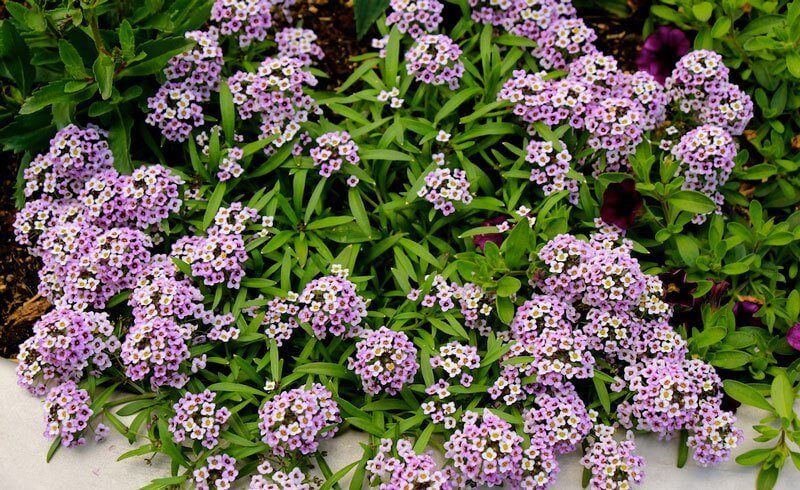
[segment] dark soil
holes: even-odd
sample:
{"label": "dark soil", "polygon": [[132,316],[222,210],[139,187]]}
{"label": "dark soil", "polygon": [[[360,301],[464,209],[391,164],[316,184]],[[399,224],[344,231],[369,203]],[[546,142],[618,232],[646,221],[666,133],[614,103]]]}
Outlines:
{"label": "dark soil", "polygon": [[31,335],[32,324],[50,307],[48,302],[36,294],[38,279],[37,272],[39,265],[35,259],[29,255],[25,249],[16,244],[12,227],[16,212],[14,201],[14,183],[19,162],[14,158],[9,158],[0,181],[0,357],[12,357],[17,353],[19,344]]}
{"label": "dark soil", "polygon": [[608,55],[612,55],[617,59],[619,68],[628,72],[637,72],[636,57],[643,42],[641,35],[645,21],[649,14],[649,1],[640,1],[630,0],[629,5],[633,10],[629,17],[623,18],[615,17],[604,11],[591,9],[579,9],[578,16],[583,18],[586,24],[596,31],[598,38],[595,43],[599,50]]}
{"label": "dark soil", "polygon": [[321,89],[334,89],[343,83],[353,71],[358,64],[350,61],[350,57],[365,53],[369,47],[371,39],[369,33],[360,40],[356,40],[356,28],[352,0],[310,0],[306,2],[301,2],[294,8],[294,16],[301,26],[313,30],[318,36],[318,41],[325,54],[325,58],[316,66],[328,75],[328,79],[321,79]]}

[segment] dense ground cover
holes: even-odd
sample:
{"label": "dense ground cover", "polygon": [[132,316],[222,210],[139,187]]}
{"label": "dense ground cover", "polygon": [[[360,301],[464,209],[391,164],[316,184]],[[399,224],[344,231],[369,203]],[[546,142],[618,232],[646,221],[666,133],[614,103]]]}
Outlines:
{"label": "dense ground cover", "polygon": [[[794,403],[800,306],[797,284],[798,234],[792,155],[766,152],[762,132],[779,131],[790,97],[768,117],[751,77],[706,38],[723,39],[722,27],[691,42],[679,31],[660,28],[645,44],[636,73],[597,46],[607,46],[568,1],[399,0],[355,3],[358,31],[375,33],[371,52],[355,55],[345,71],[322,50],[305,9],[287,0],[184,0],[137,5],[104,1],[36,6],[11,3],[0,28],[7,121],[0,142],[21,156],[14,237],[40,261],[38,292],[53,304],[19,349],[19,384],[43,400],[52,451],[105,437],[109,426],[142,445],[125,457],[162,453],[172,458],[174,477],[154,482],[153,488],[184,484],[224,488],[238,478],[255,488],[329,488],[345,475],[384,488],[491,486],[546,488],[557,484],[558,454],[582,450],[586,483],[595,488],[625,488],[642,481],[644,462],[635,454],[635,431],[652,432],[682,441],[678,467],[690,456],[703,466],[727,459],[742,437],[733,412],[738,401],[766,410],[760,432],[778,445],[741,456],[743,464],[762,464],[759,487],[770,488],[786,460],[800,461],[788,442],[798,440]],[[316,452],[319,442],[349,428],[371,435],[362,458],[333,475]],[[702,3],[680,9],[704,22],[721,9]],[[440,450],[443,466],[424,451]],[[755,111],[760,128],[748,134]],[[652,14],[670,20],[664,8]]]}

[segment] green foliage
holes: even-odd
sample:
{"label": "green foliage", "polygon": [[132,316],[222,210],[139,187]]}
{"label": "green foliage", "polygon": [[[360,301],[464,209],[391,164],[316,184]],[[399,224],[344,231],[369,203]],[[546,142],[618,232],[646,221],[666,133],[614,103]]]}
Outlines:
{"label": "green foliage", "polygon": [[756,117],[749,126],[748,143],[755,152],[747,168],[741,168],[740,179],[760,183],[754,190],[754,197],[760,199],[764,207],[774,209],[777,214],[800,202],[800,159],[797,154],[800,149],[800,23],[800,0],[771,1],[719,0],[707,1],[685,0],[661,0],[651,7],[651,16],[645,35],[656,24],[670,23],[687,31],[695,31],[694,49],[711,49],[723,55],[725,62],[740,80],[736,82],[754,99]]}

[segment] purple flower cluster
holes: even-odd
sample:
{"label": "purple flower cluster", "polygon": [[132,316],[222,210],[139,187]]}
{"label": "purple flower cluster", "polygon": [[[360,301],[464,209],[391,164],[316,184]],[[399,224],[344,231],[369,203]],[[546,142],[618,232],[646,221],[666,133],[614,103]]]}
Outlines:
{"label": "purple flower cluster", "polygon": [[43,405],[45,416],[45,427],[44,435],[48,440],[61,439],[61,446],[70,447],[84,445],[86,441],[81,434],[88,426],[88,422],[93,414],[90,404],[91,400],[87,391],[78,388],[74,381],[66,381],[50,390]]}
{"label": "purple flower cluster", "polygon": [[[435,275],[432,280],[430,293],[424,295],[421,305],[426,308],[431,308],[437,305],[443,312],[447,312],[458,304],[460,311],[464,318],[464,323],[467,328],[476,330],[482,335],[488,335],[492,330],[488,323],[489,316],[493,310],[494,298],[494,293],[490,293],[474,283],[466,283],[462,286],[454,282],[450,283],[441,275]],[[408,296],[408,300],[417,301],[422,291],[413,289]]]}
{"label": "purple flower cluster", "polygon": [[244,153],[242,149],[238,147],[231,147],[226,152],[225,156],[221,159],[217,176],[219,180],[223,182],[240,177],[243,173],[244,169],[239,162],[243,159]]}
{"label": "purple flower cluster", "polygon": [[[737,151],[736,146],[730,134],[720,127],[709,125],[703,125],[687,133],[682,137],[677,145],[672,148],[672,155],[681,162],[680,173],[686,178],[681,188],[701,192],[712,198],[717,205],[718,214],[724,199],[718,189],[728,181],[735,165],[734,160]],[[694,222],[702,223],[707,217],[703,215],[694,217]]]}
{"label": "purple flower cluster", "polygon": [[205,31],[190,31],[185,34],[186,38],[196,42],[196,46],[191,49],[172,58],[163,72],[169,82],[178,84],[188,90],[192,89],[201,101],[208,101],[212,91],[218,91],[222,68],[224,64],[223,53],[219,43],[216,28]]}
{"label": "purple flower cluster", "polygon": [[293,333],[299,326],[297,318],[301,308],[297,304],[298,294],[291,292],[285,298],[275,297],[267,303],[264,309],[264,316],[261,324],[267,337],[275,340],[277,345],[281,346],[285,340],[289,339]]}
{"label": "purple flower cluster", "polygon": [[533,405],[524,411],[523,415],[524,425],[524,432],[536,439],[544,442],[558,454],[564,454],[574,451],[592,429],[593,424],[585,405],[572,384],[567,383],[559,386],[549,387],[541,385],[536,388]]}
{"label": "purple flower cluster", "polygon": [[292,27],[287,27],[277,32],[275,36],[279,56],[286,56],[296,58],[305,66],[309,66],[321,60],[325,57],[324,53],[320,46],[316,43],[317,39],[317,35],[312,30]]}
{"label": "purple flower cluster", "polygon": [[57,132],[51,141],[49,151],[39,155],[23,170],[23,177],[25,182],[24,193],[26,197],[49,196],[55,199],[75,197],[79,194],[87,180],[99,173],[113,169],[114,158],[106,140],[108,133],[94,125],[90,125],[83,129],[71,124]]}
{"label": "purple flower cluster", "polygon": [[451,396],[450,385],[447,381],[442,379],[425,388],[425,393],[433,398],[420,405],[425,415],[429,416],[432,422],[436,424],[442,423],[446,429],[451,429],[456,427],[457,422],[454,416],[457,410],[454,401],[443,402]]}
{"label": "purple flower cluster", "polygon": [[386,18],[386,26],[397,25],[398,30],[402,33],[406,33],[415,39],[432,32],[438,28],[443,19],[441,14],[443,9],[443,4],[437,0],[391,0],[390,5],[391,11]]}
{"label": "purple flower cluster", "polygon": [[593,430],[592,442],[581,461],[582,465],[591,471],[590,485],[594,489],[630,489],[631,485],[641,483],[644,477],[644,459],[634,453],[636,449],[632,433],[628,430],[626,439],[619,441],[614,438],[615,428],[601,424],[596,424]]}
{"label": "purple flower cluster", "polygon": [[591,106],[587,112],[584,122],[584,126],[591,134],[588,142],[592,149],[605,151],[607,162],[606,171],[623,170],[627,165],[625,156],[633,153],[637,145],[642,141],[644,132],[643,124],[644,116],[641,105],[630,99],[613,98],[606,98]]}
{"label": "purple flower cluster", "polygon": [[701,402],[700,408],[694,427],[694,432],[687,440],[688,446],[694,450],[693,458],[703,466],[720,463],[729,459],[732,451],[743,441],[743,431],[733,425],[737,419],[732,413],[723,411],[714,403]]}
{"label": "purple flower cluster", "polygon": [[297,318],[302,322],[309,323],[318,339],[324,339],[329,335],[351,337],[359,336],[363,330],[361,324],[367,313],[367,302],[358,294],[356,285],[347,279],[348,271],[339,267],[332,269],[332,274],[314,280],[308,283],[300,294],[297,300],[300,308]]}
{"label": "purple flower cluster", "polygon": [[570,191],[570,201],[577,204],[578,190],[578,182],[567,177],[572,157],[563,142],[559,141],[559,145],[563,148],[557,153],[552,142],[532,140],[527,147],[526,162],[533,164],[530,180],[541,186],[544,194],[548,196],[566,189]]}
{"label": "purple flower cluster", "polygon": [[416,80],[426,84],[439,85],[447,84],[451,90],[458,89],[460,80],[464,71],[464,65],[458,60],[462,52],[460,48],[452,39],[445,35],[426,34],[417,38],[415,43],[406,53],[406,69],[409,75],[413,75]]}
{"label": "purple flower cluster", "polygon": [[234,203],[228,208],[220,208],[215,216],[214,225],[207,230],[206,236],[184,236],[175,243],[172,248],[172,255],[190,265],[193,276],[202,278],[205,285],[212,286],[224,283],[229,288],[238,290],[241,280],[244,276],[244,264],[248,258],[242,233],[248,221],[255,221],[258,217],[258,212],[254,209],[244,206],[240,203]]}
{"label": "purple flower cluster", "polygon": [[219,25],[220,33],[227,36],[237,36],[240,47],[245,48],[256,42],[263,41],[266,37],[269,29],[272,25],[271,7],[274,2],[270,0],[216,0],[211,11],[211,20]]}
{"label": "purple flower cluster", "polygon": [[405,333],[391,330],[385,327],[375,330],[370,330],[362,333],[363,339],[356,344],[356,356],[348,359],[348,368],[354,371],[361,379],[364,390],[367,394],[375,395],[385,392],[395,396],[407,384],[412,381],[419,367],[416,357],[418,351]]}
{"label": "purple flower cluster", "polygon": [[564,18],[556,21],[539,36],[537,45],[533,50],[533,55],[539,59],[541,66],[547,69],[566,69],[572,61],[582,55],[591,54],[597,50],[593,43],[597,38],[596,33],[584,23],[583,19],[575,18]]}
{"label": "purple flower cluster", "polygon": [[316,139],[317,146],[311,149],[310,152],[315,167],[320,167],[319,174],[324,177],[329,177],[335,172],[340,171],[344,162],[354,165],[358,165],[360,158],[358,154],[358,147],[347,131],[336,131],[323,134]]}
{"label": "purple flower cluster", "polygon": [[300,60],[286,56],[265,59],[260,65],[256,73],[240,71],[234,74],[228,81],[239,116],[243,119],[248,119],[257,114],[261,116],[261,138],[277,136],[271,145],[279,147],[294,138],[300,130],[300,124],[309,120],[310,114],[318,113],[319,109],[313,98],[303,92],[303,87],[314,87],[318,80],[310,73],[303,70],[304,66]]}
{"label": "purple flower cluster", "polygon": [[298,451],[303,454],[309,454],[316,451],[321,440],[332,438],[338,429],[337,425],[341,420],[338,406],[330,391],[320,384],[316,383],[308,388],[299,388],[283,392],[266,402],[259,410],[260,420],[258,425],[264,442],[269,445],[273,453],[278,456],[284,456],[289,452]]}
{"label": "purple flower cluster", "polygon": [[58,307],[44,315],[35,323],[32,336],[20,345],[20,352],[17,357],[18,362],[17,369],[18,384],[39,397],[46,394],[46,384],[50,382],[58,383],[69,380],[78,381],[91,363],[98,372],[108,367],[111,363],[108,353],[112,353],[119,348],[119,342],[113,334],[113,327],[106,313],[99,313],[75,310],[64,307]]}
{"label": "purple flower cluster", "polygon": [[672,100],[678,105],[681,111],[695,116],[700,124],[716,124],[734,135],[741,135],[753,115],[753,104],[751,99],[735,85],[729,82],[730,71],[724,64],[720,55],[712,51],[704,50],[691,51],[681,58],[670,76],[666,81],[666,87]]}
{"label": "purple flower cluster", "polygon": [[213,449],[217,446],[220,431],[231,415],[228,409],[224,407],[218,408],[214,402],[216,394],[208,389],[198,394],[187,393],[174,404],[175,416],[170,418],[168,427],[176,442],[181,443],[188,438],[201,442],[202,446],[208,449]]}
{"label": "purple flower cluster", "polygon": [[405,439],[398,440],[396,444],[396,457],[392,453],[393,440],[389,439],[382,439],[377,453],[372,459],[367,461],[366,469],[370,476],[370,486],[382,490],[399,490],[411,488],[427,488],[433,490],[450,490],[454,488],[459,488],[460,479],[450,467],[439,469],[431,454],[417,454],[413,449],[411,442]]}
{"label": "purple flower cluster", "polygon": [[193,129],[201,127],[204,122],[203,108],[200,104],[203,100],[201,96],[194,88],[177,83],[169,82],[160,87],[156,93],[146,101],[150,111],[145,120],[147,124],[158,127],[165,138],[175,142],[182,142],[186,140]]}
{"label": "purple flower cluster", "polygon": [[236,459],[226,454],[214,455],[208,457],[204,466],[196,469],[193,473],[195,486],[199,490],[226,490],[230,488],[238,475],[238,471],[236,468]]}
{"label": "purple flower cluster", "polygon": [[477,485],[494,486],[508,484],[513,488],[544,488],[551,482],[557,471],[557,463],[553,453],[547,448],[534,445],[524,448],[524,439],[514,430],[513,425],[487,410],[480,414],[469,411],[464,414],[462,420],[463,427],[455,431],[444,445],[445,456],[452,460],[454,468],[470,482]]}
{"label": "purple flower cluster", "polygon": [[654,129],[663,123],[666,118],[669,99],[665,90],[652,75],[642,70],[633,74],[623,73],[618,73],[611,93],[612,97],[632,100],[640,104],[642,116],[640,123],[642,129],[646,131]]}
{"label": "purple flower cluster", "polygon": [[264,461],[257,466],[257,474],[252,477],[248,486],[249,490],[313,490],[319,488],[314,479],[303,473],[301,469],[297,467],[288,472],[284,471],[276,471],[268,461]]}
{"label": "purple flower cluster", "polygon": [[418,192],[418,196],[423,198],[433,204],[435,209],[441,211],[445,217],[455,212],[455,203],[461,203],[468,205],[473,201],[473,197],[469,190],[470,183],[463,169],[436,168],[425,176],[425,184]]}
{"label": "purple flower cluster", "polygon": [[125,367],[125,374],[133,381],[141,380],[150,375],[150,385],[155,390],[162,386],[183,387],[188,381],[188,376],[180,371],[181,364],[190,357],[187,343],[191,337],[194,327],[187,324],[179,324],[171,317],[155,317],[150,320],[134,323],[129,330],[122,345],[120,357]]}
{"label": "purple flower cluster", "polygon": [[435,369],[441,367],[447,374],[449,378],[460,377],[460,384],[467,387],[471,385],[473,377],[466,371],[480,367],[480,358],[477,352],[477,347],[467,344],[462,344],[456,341],[453,341],[440,347],[438,356],[434,356],[430,358],[430,366]]}

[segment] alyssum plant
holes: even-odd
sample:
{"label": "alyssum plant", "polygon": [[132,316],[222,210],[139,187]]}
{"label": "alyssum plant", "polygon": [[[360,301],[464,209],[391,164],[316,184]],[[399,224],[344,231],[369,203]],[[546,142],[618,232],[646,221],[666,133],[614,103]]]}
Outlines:
{"label": "alyssum plant", "polygon": [[[690,453],[703,466],[726,459],[743,438],[732,413],[722,407],[722,381],[712,366],[697,357],[699,347],[672,328],[657,256],[640,263],[647,251],[631,226],[641,206],[613,206],[623,192],[636,193],[629,175],[646,180],[647,219],[677,235],[685,228],[716,226],[730,175],[741,165],[736,140],[752,115],[752,103],[729,79],[729,71],[714,52],[690,52],[662,86],[647,73],[625,74],[593,45],[596,37],[567,1],[451,2],[462,14],[445,26],[439,1],[392,1],[375,46],[336,93],[314,91],[322,74],[311,68],[321,55],[314,33],[300,27],[279,28],[286,2],[263,0],[216,0],[204,28],[184,34],[193,46],[170,59],[139,118],[160,131],[171,158],[158,150],[129,173],[119,169],[105,130],[89,122],[65,125],[23,172],[25,204],[15,223],[16,238],[42,260],[40,292],[56,306],[40,320],[19,353],[19,384],[45,399],[46,434],[54,448],[83,444],[88,433],[102,439],[109,424],[139,446],[122,457],[162,453],[172,459],[172,477],[155,480],[150,489],[191,482],[199,488],[226,488],[241,478],[253,488],[329,488],[351,473],[351,488],[458,488],[481,485],[547,489],[556,483],[557,455],[582,449],[586,483],[595,488],[627,488],[643,480],[644,461],[635,453],[634,430],[681,437],[683,461]],[[368,436],[362,458],[333,474],[319,451],[321,442],[350,427]],[[791,371],[776,376],[774,412],[793,425]],[[426,449],[439,449],[446,461],[440,466]]]}

